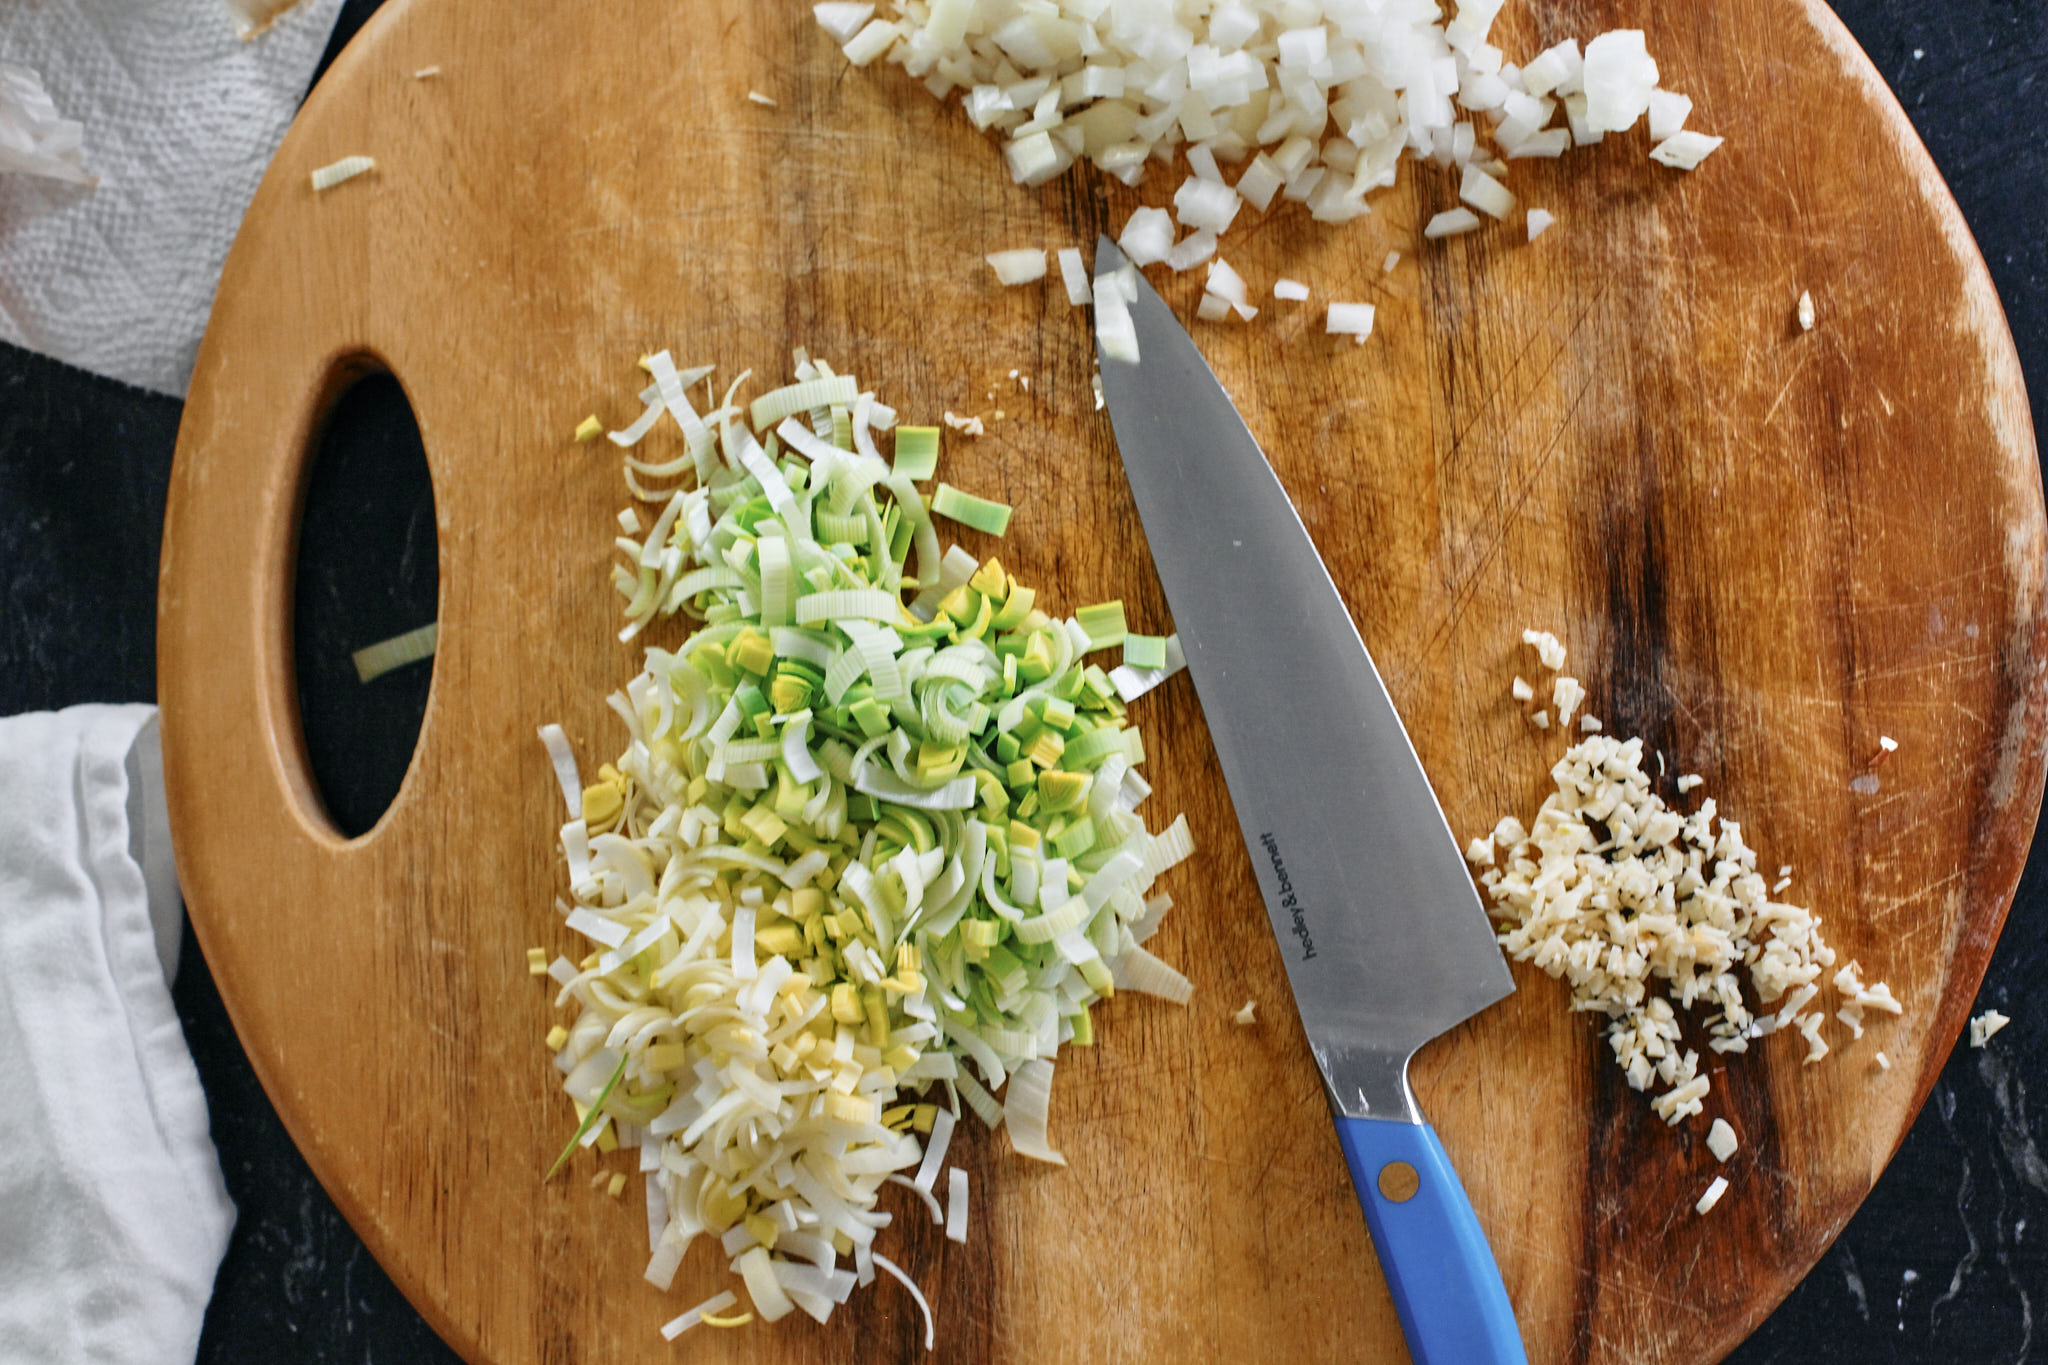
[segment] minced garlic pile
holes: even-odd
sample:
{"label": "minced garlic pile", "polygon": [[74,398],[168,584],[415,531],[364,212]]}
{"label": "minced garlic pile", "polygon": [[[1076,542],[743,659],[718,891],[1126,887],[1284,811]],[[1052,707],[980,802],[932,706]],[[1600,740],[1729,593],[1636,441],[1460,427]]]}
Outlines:
{"label": "minced garlic pile", "polygon": [[[1530,961],[1572,987],[1573,1008],[1607,1015],[1607,1038],[1633,1089],[1666,1087],[1651,1105],[1669,1124],[1702,1113],[1709,1086],[1696,1051],[1684,1046],[1678,1010],[1703,1009],[1710,1050],[1744,1053],[1752,1039],[1795,1026],[1808,1042],[1807,1063],[1827,1056],[1820,978],[1837,962],[1812,911],[1773,898],[1790,881],[1785,868],[1775,886],[1767,882],[1737,822],[1719,818],[1711,797],[1687,815],[1668,807],[1642,766],[1643,741],[1593,733],[1568,750],[1550,771],[1555,786],[1528,829],[1510,816],[1468,850],[1501,923],[1500,942],[1517,960]],[[1840,1021],[1860,1039],[1869,1010],[1898,1015],[1903,1008],[1884,984],[1866,985],[1853,961],[1832,974]],[[1564,652],[1548,634],[1529,633],[1547,668],[1561,668]],[[1496,844],[1506,850],[1494,867]]]}

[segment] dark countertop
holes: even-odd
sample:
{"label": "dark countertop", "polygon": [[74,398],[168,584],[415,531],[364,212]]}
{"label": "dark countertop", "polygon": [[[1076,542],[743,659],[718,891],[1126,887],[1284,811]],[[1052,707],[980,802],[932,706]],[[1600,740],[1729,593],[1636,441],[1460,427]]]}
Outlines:
{"label": "dark countertop", "polygon": [[[1957,1049],[1898,1154],[1863,1207],[1815,1269],[1731,1362],[2048,1362],[2048,1325],[2036,1332],[2034,1294],[2048,1294],[2048,1115],[2027,1094],[2048,1089],[2048,1030],[2023,984],[2048,975],[2048,833],[2038,837],[1975,1009],[2001,1008],[2015,1020],[1986,1050]],[[180,407],[0,344],[0,715],[81,702],[153,699],[157,549]],[[430,620],[435,596],[431,490],[396,392],[364,387],[340,417],[311,495],[298,600],[300,673],[316,772],[343,826],[365,827],[396,788],[425,697],[427,669],[416,667],[361,688],[349,673],[349,650]],[[201,1362],[431,1362],[455,1360],[377,1267],[307,1169],[255,1079],[188,928],[174,997],[210,1100],[213,1133],[239,1217],[198,1352]],[[1891,83],[1948,180],[1983,250],[2012,326],[2032,392],[2048,394],[2048,238],[2035,196],[2048,197],[2048,147],[2031,101],[2048,93],[2048,5],[2032,0],[1844,0],[1835,6]],[[375,7],[376,0],[348,0],[332,53]]]}

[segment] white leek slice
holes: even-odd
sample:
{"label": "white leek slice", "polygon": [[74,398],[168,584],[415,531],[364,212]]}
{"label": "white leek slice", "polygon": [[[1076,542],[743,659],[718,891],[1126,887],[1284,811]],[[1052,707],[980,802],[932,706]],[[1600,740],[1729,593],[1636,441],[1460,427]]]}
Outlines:
{"label": "white leek slice", "polygon": [[1109,964],[1117,989],[1157,996],[1184,1005],[1192,997],[1193,987],[1188,978],[1150,953],[1141,946],[1133,946]]}
{"label": "white leek slice", "polygon": [[784,418],[822,406],[851,405],[858,396],[858,383],[852,376],[841,375],[800,382],[772,390],[753,401],[749,410],[750,421],[757,431],[766,429]]}
{"label": "white leek slice", "polygon": [[945,1233],[949,1240],[964,1244],[967,1239],[969,1212],[969,1180],[967,1171],[956,1166],[948,1170],[949,1181],[946,1208]]}
{"label": "white leek slice", "polygon": [[742,1276],[755,1308],[765,1322],[773,1322],[788,1314],[794,1306],[783,1290],[771,1264],[768,1250],[756,1246],[738,1256],[735,1266]]}
{"label": "white leek slice", "polygon": [[571,820],[581,820],[584,786],[580,777],[575,756],[560,725],[550,723],[539,727],[538,734],[547,750]]}
{"label": "white leek slice", "polygon": [[372,156],[352,155],[315,169],[311,174],[311,186],[314,191],[323,191],[374,169],[377,164]]}
{"label": "white leek slice", "polygon": [[871,1258],[872,1264],[887,1272],[905,1286],[919,1307],[925,1322],[925,1347],[927,1351],[933,1350],[935,1343],[935,1323],[930,1305],[917,1285],[901,1268],[887,1258],[879,1254],[873,1254]]}
{"label": "white leek slice", "polygon": [[928,1191],[932,1189],[942,1165],[957,1121],[950,1112],[941,1110],[934,1117],[932,1129],[915,1181],[918,1188]]}
{"label": "white leek slice", "polygon": [[1041,1058],[1024,1063],[1011,1077],[1002,1108],[1012,1145],[1019,1154],[1053,1164],[1066,1165],[1065,1158],[1048,1143],[1046,1131],[1054,1064]]}
{"label": "white leek slice", "polygon": [[663,1325],[661,1335],[667,1340],[673,1341],[683,1333],[698,1325],[707,1316],[714,1316],[737,1304],[737,1297],[729,1291],[722,1291]]}

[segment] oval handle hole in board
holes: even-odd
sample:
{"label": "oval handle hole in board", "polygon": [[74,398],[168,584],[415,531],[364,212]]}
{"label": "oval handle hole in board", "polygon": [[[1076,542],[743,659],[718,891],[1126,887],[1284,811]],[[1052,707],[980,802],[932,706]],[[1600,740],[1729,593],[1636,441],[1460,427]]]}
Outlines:
{"label": "oval handle hole in board", "polygon": [[350,359],[332,382],[337,393],[318,432],[302,501],[292,588],[292,644],[298,711],[310,775],[335,830],[350,839],[371,830],[397,795],[417,745],[433,678],[432,644],[439,597],[438,546],[433,486],[416,418],[400,382],[374,358]]}

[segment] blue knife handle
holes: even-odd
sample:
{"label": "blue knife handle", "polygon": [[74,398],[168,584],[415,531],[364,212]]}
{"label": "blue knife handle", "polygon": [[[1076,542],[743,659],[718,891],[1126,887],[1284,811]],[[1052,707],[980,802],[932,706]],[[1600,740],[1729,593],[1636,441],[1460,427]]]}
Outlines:
{"label": "blue knife handle", "polygon": [[1336,1117],[1338,1136],[1415,1365],[1526,1365],[1526,1356],[1499,1270],[1468,1198],[1434,1130],[1429,1125],[1391,1119]]}

